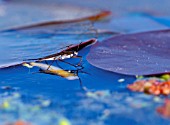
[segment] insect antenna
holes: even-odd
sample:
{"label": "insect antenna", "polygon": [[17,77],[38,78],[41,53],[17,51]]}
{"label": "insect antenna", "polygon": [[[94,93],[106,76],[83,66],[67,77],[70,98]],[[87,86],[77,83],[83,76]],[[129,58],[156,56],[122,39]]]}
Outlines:
{"label": "insect antenna", "polygon": [[69,45],[68,45],[64,47],[62,47],[56,50],[59,50],[67,48],[65,47],[69,48],[71,48],[69,47],[74,45],[75,44],[71,44]]}

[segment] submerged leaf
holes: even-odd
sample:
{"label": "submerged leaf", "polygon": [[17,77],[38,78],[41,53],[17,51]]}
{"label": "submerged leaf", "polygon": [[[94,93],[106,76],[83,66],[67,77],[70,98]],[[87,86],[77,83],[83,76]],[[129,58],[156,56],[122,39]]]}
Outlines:
{"label": "submerged leaf", "polygon": [[106,70],[123,74],[132,75],[147,75],[152,74],[165,73],[170,72],[170,62],[169,58],[170,48],[170,30],[160,30],[162,31],[157,31],[147,32],[135,34],[121,35],[114,37],[113,37],[95,45],[96,46],[92,47],[91,51],[88,56],[87,59],[91,64],[99,68]]}
{"label": "submerged leaf", "polygon": [[148,94],[157,95],[169,95],[170,93],[170,82],[169,80],[167,81],[162,80],[164,79],[152,77],[150,78],[140,79],[136,81],[132,84],[130,84],[126,87],[132,91],[141,92],[143,92]]}
{"label": "submerged leaf", "polygon": [[170,118],[170,100],[169,99],[165,99],[164,105],[157,108],[156,111],[161,115],[166,118]]}

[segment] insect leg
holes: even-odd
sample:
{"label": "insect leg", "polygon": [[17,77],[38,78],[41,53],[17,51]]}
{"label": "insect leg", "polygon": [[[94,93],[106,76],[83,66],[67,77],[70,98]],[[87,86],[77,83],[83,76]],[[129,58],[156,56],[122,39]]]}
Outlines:
{"label": "insect leg", "polygon": [[60,59],[58,60],[64,63],[68,64],[74,67],[77,67],[77,65],[72,64],[63,60]]}
{"label": "insect leg", "polygon": [[75,44],[72,44],[68,45],[64,47],[58,49],[58,50],[65,49],[67,46],[67,49],[74,45]]}
{"label": "insect leg", "polygon": [[46,70],[48,70],[54,62],[56,59],[56,57],[55,57],[52,62],[48,67]]}
{"label": "insect leg", "polygon": [[79,76],[77,77],[79,77],[80,87],[82,90],[83,88],[82,82]]}
{"label": "insect leg", "polygon": [[46,60],[43,62],[46,62],[44,63],[48,65],[48,63]]}
{"label": "insect leg", "polygon": [[87,91],[87,89],[84,85],[83,87],[82,81],[78,74],[79,72],[77,69],[76,74],[78,76],[80,84],[80,88],[84,91]]}
{"label": "insect leg", "polygon": [[82,68],[81,62],[82,64],[83,59],[82,56],[77,56],[79,55],[71,57],[74,58],[79,58],[80,60],[78,64],[77,65],[77,66],[81,66]]}
{"label": "insect leg", "polygon": [[63,69],[58,63],[57,59],[55,62],[58,67],[62,69]]}

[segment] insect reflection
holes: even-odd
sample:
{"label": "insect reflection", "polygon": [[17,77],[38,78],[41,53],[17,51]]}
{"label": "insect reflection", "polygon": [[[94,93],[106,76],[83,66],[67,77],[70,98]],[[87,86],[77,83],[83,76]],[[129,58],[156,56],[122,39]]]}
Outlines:
{"label": "insect reflection", "polygon": [[79,76],[79,73],[84,73],[89,74],[83,71],[81,70],[83,69],[71,70],[65,70],[55,66],[52,66],[52,64],[49,68],[49,65],[41,63],[33,62],[29,62],[31,63],[23,63],[22,65],[27,67],[30,68],[36,67],[41,68],[38,70],[40,71],[35,73],[43,73],[47,74],[56,75],[64,78],[68,80],[76,80],[78,79],[80,83],[80,87],[84,90],[84,88],[82,84],[82,82]]}

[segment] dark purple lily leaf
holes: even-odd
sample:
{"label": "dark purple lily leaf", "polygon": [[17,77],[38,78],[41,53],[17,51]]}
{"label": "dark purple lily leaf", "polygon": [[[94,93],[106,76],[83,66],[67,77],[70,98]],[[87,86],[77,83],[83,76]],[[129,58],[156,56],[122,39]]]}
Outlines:
{"label": "dark purple lily leaf", "polygon": [[113,37],[95,45],[91,50],[88,56],[87,57],[88,62],[93,65],[99,68],[106,70],[123,74],[132,75],[146,75],[164,73],[170,72],[170,58],[169,60],[170,54],[170,30],[162,30],[160,31],[156,31],[140,33],[135,34],[121,35]]}

